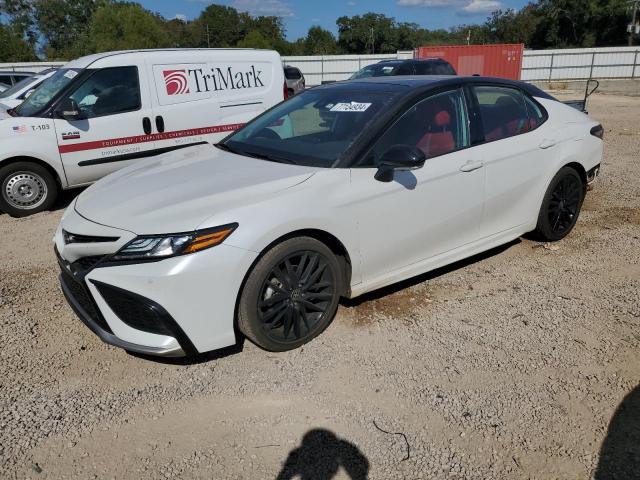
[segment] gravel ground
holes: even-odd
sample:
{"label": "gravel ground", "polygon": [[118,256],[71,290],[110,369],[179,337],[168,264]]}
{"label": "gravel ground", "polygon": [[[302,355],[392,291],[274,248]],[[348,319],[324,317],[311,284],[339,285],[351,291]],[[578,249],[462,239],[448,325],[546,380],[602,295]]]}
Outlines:
{"label": "gravel ground", "polygon": [[248,342],[238,348],[211,354],[190,362],[145,359],[105,345],[76,319],[59,292],[51,239],[62,210],[17,220],[0,214],[0,345],[0,478],[294,478],[361,478],[384,479],[409,478],[529,479],[534,478],[640,478],[640,161],[640,98],[595,95],[589,109],[606,127],[606,150],[602,176],[588,196],[577,227],[568,238],[547,248],[525,239],[461,263],[344,304],[329,330],[305,347],[282,355],[264,352]]}

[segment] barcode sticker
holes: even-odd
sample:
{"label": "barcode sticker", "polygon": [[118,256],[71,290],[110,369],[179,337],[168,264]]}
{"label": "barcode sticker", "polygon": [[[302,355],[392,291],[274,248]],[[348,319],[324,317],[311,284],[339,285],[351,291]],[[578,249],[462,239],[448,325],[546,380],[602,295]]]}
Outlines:
{"label": "barcode sticker", "polygon": [[363,103],[352,102],[348,103],[339,103],[334,105],[329,111],[336,112],[363,112],[367,110],[371,105],[371,103]]}

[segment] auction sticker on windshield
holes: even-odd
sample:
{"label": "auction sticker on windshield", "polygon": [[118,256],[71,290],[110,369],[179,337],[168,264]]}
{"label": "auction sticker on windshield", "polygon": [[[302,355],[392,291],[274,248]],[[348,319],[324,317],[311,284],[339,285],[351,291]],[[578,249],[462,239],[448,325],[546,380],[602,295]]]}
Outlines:
{"label": "auction sticker on windshield", "polygon": [[352,102],[348,103],[338,103],[333,106],[329,111],[336,112],[363,112],[367,110],[371,105],[371,103],[365,103]]}

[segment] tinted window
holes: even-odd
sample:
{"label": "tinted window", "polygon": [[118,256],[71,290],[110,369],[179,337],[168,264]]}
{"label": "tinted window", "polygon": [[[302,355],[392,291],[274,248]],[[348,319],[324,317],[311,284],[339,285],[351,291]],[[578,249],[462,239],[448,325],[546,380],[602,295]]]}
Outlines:
{"label": "tinted window", "polygon": [[350,77],[351,79],[355,79],[371,77],[386,76],[395,75],[398,67],[403,63],[401,62],[383,62],[375,64],[369,65],[363,68]]}
{"label": "tinted window", "polygon": [[236,132],[223,143],[229,149],[243,155],[262,157],[269,160],[320,167],[331,167],[343,154],[375,118],[377,113],[395,98],[387,93],[373,93],[339,88],[333,89],[322,89],[310,90],[298,95],[274,108]]}
{"label": "tinted window", "polygon": [[411,62],[407,62],[402,64],[395,70],[394,75],[413,75],[414,71],[413,66]]}
{"label": "tinted window", "polygon": [[12,79],[10,75],[0,75],[0,83],[10,86],[13,84]]}
{"label": "tinted window", "polygon": [[493,141],[525,133],[531,129],[523,95],[519,90],[506,87],[482,86],[473,88],[479,103],[485,141]]}
{"label": "tinted window", "polygon": [[12,87],[5,91],[0,94],[0,98],[5,98],[10,97],[29,85],[34,83],[38,81],[41,77],[27,77],[17,83]]}
{"label": "tinted window", "polygon": [[459,90],[443,93],[432,96],[419,102],[406,112],[390,129],[385,132],[361,166],[377,166],[382,155],[391,147],[395,145],[407,145],[421,150],[427,158],[431,158],[447,154],[465,147],[469,145],[469,140],[467,115],[463,96]]}
{"label": "tinted window", "polygon": [[137,67],[130,66],[101,69],[92,75],[75,90],[70,96],[78,105],[87,118],[114,114],[140,109],[140,96]]}
{"label": "tinted window", "polygon": [[303,76],[302,75],[299,69],[291,67],[288,67],[284,69],[286,79],[295,80],[299,79]]}
{"label": "tinted window", "polygon": [[546,114],[539,105],[529,97],[525,95],[525,102],[529,118],[529,125],[531,130],[535,129],[543,123],[546,119]]}

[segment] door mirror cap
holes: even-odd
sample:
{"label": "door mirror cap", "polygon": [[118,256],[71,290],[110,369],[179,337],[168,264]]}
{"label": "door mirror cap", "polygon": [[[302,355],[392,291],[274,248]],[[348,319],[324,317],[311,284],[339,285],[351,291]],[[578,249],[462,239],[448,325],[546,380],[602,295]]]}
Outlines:
{"label": "door mirror cap", "polygon": [[384,182],[389,182],[393,180],[393,175],[394,171],[404,171],[418,169],[422,167],[426,160],[425,154],[419,149],[405,145],[392,145],[381,157],[378,170],[375,175],[375,179]]}
{"label": "door mirror cap", "polygon": [[79,120],[84,118],[84,114],[79,107],[76,101],[70,98],[68,98],[61,103],[56,109],[56,113],[58,117],[63,118],[67,120]]}

